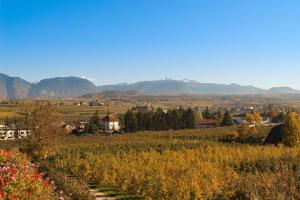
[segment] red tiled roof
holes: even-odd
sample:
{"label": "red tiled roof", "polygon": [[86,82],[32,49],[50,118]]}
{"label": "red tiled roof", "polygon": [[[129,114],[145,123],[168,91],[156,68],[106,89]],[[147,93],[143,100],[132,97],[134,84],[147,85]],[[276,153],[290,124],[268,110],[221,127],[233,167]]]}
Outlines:
{"label": "red tiled roof", "polygon": [[108,115],[102,118],[102,121],[114,122],[118,122],[119,120],[115,115],[111,114],[109,115]]}

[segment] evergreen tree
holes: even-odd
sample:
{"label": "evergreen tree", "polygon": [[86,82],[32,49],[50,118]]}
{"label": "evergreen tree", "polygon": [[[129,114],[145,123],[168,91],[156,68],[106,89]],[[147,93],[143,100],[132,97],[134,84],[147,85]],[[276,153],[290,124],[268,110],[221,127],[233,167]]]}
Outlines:
{"label": "evergreen tree", "polygon": [[178,110],[178,115],[179,113],[178,117],[179,123],[179,129],[184,129],[186,126],[186,120],[184,118],[185,109],[182,107],[181,106]]}
{"label": "evergreen tree", "polygon": [[157,108],[154,114],[153,119],[154,126],[154,130],[166,130],[167,128],[167,122],[166,115],[167,117],[166,112],[165,114],[161,108]]}
{"label": "evergreen tree", "polygon": [[145,121],[144,116],[145,116],[144,112],[138,111],[136,114],[138,131],[142,131],[145,130]]}
{"label": "evergreen tree", "polygon": [[154,116],[154,112],[151,110],[147,112],[144,114],[144,124],[145,130],[154,130],[154,122],[153,120]]}
{"label": "evergreen tree", "polygon": [[84,131],[86,133],[90,133],[94,135],[95,135],[99,132],[100,122],[99,114],[98,110],[96,110],[92,117],[90,119],[89,124],[86,125]]}
{"label": "evergreen tree", "polygon": [[232,115],[229,110],[226,110],[224,114],[224,117],[222,122],[222,126],[230,126],[234,125],[234,123]]}
{"label": "evergreen tree", "polygon": [[203,113],[203,117],[206,119],[211,119],[212,118],[212,114],[209,108],[207,106],[205,110]]}
{"label": "evergreen tree", "polygon": [[90,124],[97,125],[95,126],[100,126],[100,122],[99,113],[97,109],[93,115],[90,120]]}
{"label": "evergreen tree", "polygon": [[180,111],[177,109],[171,111],[171,115],[170,122],[172,129],[177,130],[181,128],[180,123],[181,125],[181,118]]}
{"label": "evergreen tree", "polygon": [[195,116],[194,111],[190,108],[188,108],[188,109],[184,111],[183,115],[183,119],[181,120],[183,120],[185,124],[184,123],[184,128],[186,128],[190,129],[194,128],[195,124]]}
{"label": "evergreen tree", "polygon": [[149,130],[155,130],[157,131],[173,129],[175,130],[189,128],[194,128],[195,120],[195,113],[191,108],[187,109],[183,109],[181,106],[179,109],[169,110],[165,113],[162,108],[157,108],[154,113],[152,110],[139,110],[134,112],[131,110],[127,111],[124,115],[124,126],[126,132],[131,132]]}
{"label": "evergreen tree", "polygon": [[138,123],[137,118],[135,113],[131,111],[127,111],[127,112],[124,117],[125,131],[128,132],[136,132],[138,129]]}
{"label": "evergreen tree", "polygon": [[99,130],[97,125],[93,124],[94,123],[90,123],[86,125],[84,129],[85,134],[86,133],[89,133],[95,135],[97,134]]}

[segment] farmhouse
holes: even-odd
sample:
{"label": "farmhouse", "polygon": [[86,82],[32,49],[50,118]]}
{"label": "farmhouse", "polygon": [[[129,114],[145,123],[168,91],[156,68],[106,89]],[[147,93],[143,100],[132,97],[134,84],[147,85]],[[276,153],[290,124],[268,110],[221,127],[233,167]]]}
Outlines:
{"label": "farmhouse", "polygon": [[202,120],[196,121],[195,124],[195,128],[206,128],[217,127],[218,123],[216,120],[212,119],[204,119]]}
{"label": "farmhouse", "polygon": [[120,129],[119,119],[117,118],[115,114],[109,114],[104,117],[103,117],[101,121],[102,121],[102,128],[104,132],[118,132]]}

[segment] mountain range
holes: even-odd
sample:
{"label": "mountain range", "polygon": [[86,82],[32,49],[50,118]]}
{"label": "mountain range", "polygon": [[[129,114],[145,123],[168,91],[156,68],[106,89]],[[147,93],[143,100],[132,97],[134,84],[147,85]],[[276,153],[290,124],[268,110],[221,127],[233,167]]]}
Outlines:
{"label": "mountain range", "polygon": [[77,77],[60,77],[44,79],[37,83],[31,83],[19,77],[12,77],[0,73],[0,99],[15,98],[66,98],[77,97],[85,94],[109,91],[117,91],[124,92],[129,91],[144,95],[159,95],[166,94],[170,95],[189,94],[212,95],[235,95],[258,94],[295,94],[300,93],[300,91],[289,87],[275,87],[267,90],[252,86],[244,86],[236,84],[226,84],[204,83],[191,80],[175,80],[169,79],[149,81],[143,81],[129,84],[125,83],[112,85],[97,86],[89,80]]}

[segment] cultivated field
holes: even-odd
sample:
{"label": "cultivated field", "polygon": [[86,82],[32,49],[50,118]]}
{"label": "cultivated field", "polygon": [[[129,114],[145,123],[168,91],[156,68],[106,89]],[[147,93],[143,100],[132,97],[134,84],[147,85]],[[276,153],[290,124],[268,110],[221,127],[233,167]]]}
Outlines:
{"label": "cultivated field", "polygon": [[[74,100],[66,100],[62,101],[59,101],[64,103],[67,105],[57,106],[59,105],[54,105],[55,109],[61,114],[61,119],[65,121],[90,120],[89,119],[93,113],[97,110],[99,111],[99,114],[104,116],[108,112],[123,113],[133,106],[133,104],[119,104],[99,106],[90,106],[86,105],[82,106],[71,105]],[[8,118],[19,117],[21,112],[23,112],[27,109],[31,109],[32,105],[31,103],[22,103],[18,103],[0,104],[0,122],[2,119],[2,121],[8,117]],[[56,103],[54,100],[49,101],[53,104]]]}
{"label": "cultivated field", "polygon": [[[58,154],[49,165],[56,170],[74,176],[79,177],[96,186],[120,188],[124,193],[131,194],[148,199],[273,199],[299,199],[298,182],[298,172],[300,148],[289,148],[269,146],[228,143],[219,142],[222,138],[231,132],[231,128],[193,130],[158,132],[150,132],[104,137],[69,138]],[[260,128],[256,137],[262,137],[267,134],[269,128]]]}
{"label": "cultivated field", "polygon": [[[254,145],[222,142],[224,138],[233,131],[235,127],[227,128],[188,130],[157,132],[145,132],[121,135],[86,137],[67,137],[58,154],[43,163],[46,167],[69,176],[78,178],[82,185],[88,183],[100,188],[113,188],[108,193],[116,195],[113,190],[132,195],[119,196],[120,199],[250,199],[300,199],[298,185],[300,148],[290,148],[270,146],[264,146],[259,142]],[[258,128],[258,133],[254,136],[263,140],[270,128]]]}

